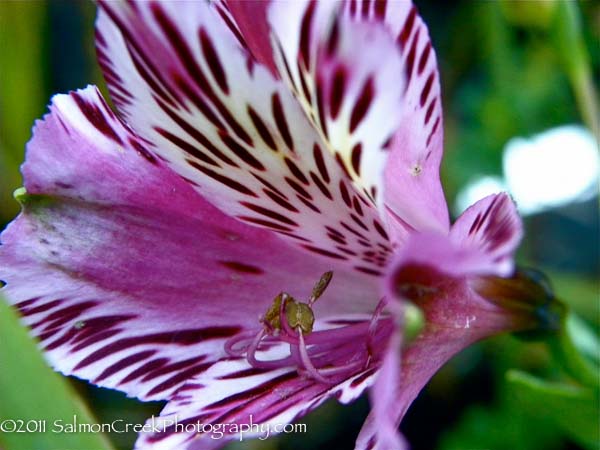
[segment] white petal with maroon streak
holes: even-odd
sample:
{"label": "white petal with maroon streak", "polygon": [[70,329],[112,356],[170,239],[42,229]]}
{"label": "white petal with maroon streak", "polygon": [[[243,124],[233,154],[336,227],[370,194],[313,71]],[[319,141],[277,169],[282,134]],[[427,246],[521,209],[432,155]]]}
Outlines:
{"label": "white petal with maroon streak", "polygon": [[331,155],[293,97],[281,81],[276,81],[265,68],[254,63],[213,8],[201,2],[169,2],[162,4],[136,4],[137,12],[113,3],[105,3],[97,23],[99,56],[117,104],[135,130],[154,145],[150,147],[210,201],[226,212],[246,222],[273,230],[306,249],[356,268],[363,272],[379,275],[390,252],[387,234],[373,205],[353,188],[353,183]]}
{"label": "white petal with maroon streak", "polygon": [[383,24],[372,21],[357,21],[340,14],[340,2],[274,2],[269,9],[269,18],[272,29],[275,58],[280,74],[288,83],[311,122],[319,131],[329,150],[345,168],[359,190],[379,200],[383,185],[383,170],[387,156],[386,147],[400,122],[404,84],[400,54],[392,36]]}

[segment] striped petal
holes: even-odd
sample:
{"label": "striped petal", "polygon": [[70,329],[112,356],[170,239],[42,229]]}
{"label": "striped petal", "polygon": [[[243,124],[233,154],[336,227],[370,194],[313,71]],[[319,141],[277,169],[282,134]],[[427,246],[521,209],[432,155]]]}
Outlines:
{"label": "striped petal", "polygon": [[51,363],[59,370],[146,400],[167,399],[184,383],[209,369],[225,355],[224,341],[242,330],[259,327],[258,316],[264,313],[281,289],[307,299],[315,280],[325,271],[334,269],[335,278],[315,309],[316,317],[325,318],[333,314],[370,313],[378,300],[378,285],[368,277],[325,263],[311,254],[297,250],[270,232],[244,224],[221,213],[147,150],[147,143],[136,135],[113,114],[95,88],[55,97],[49,114],[36,125],[23,170],[27,193],[19,195],[24,208],[20,216],[2,233],[0,251],[0,279],[7,283],[1,291],[18,310],[40,341]]}
{"label": "striped petal", "polygon": [[[439,178],[439,167],[443,150],[442,115],[439,79],[435,56],[426,27],[411,1],[353,1],[340,2],[275,2],[271,9],[271,24],[279,41],[274,45],[280,73],[289,83],[313,123],[331,144],[329,148],[335,153],[339,152],[350,173],[356,178],[363,169],[354,170],[363,154],[370,160],[370,175],[359,184],[376,184],[372,177],[385,163],[384,198],[390,226],[398,233],[394,240],[403,240],[406,229],[447,231],[449,225],[447,208]],[[338,7],[342,10],[338,12],[338,20],[333,20],[331,10]],[[352,70],[345,71],[348,61],[353,61]],[[356,126],[359,116],[363,124]]]}
{"label": "striped petal", "polygon": [[286,87],[261,65],[257,64],[213,6],[202,2],[135,3],[129,6],[114,2],[103,3],[97,25],[97,43],[99,55],[113,98],[133,128],[150,143],[149,149],[162,158],[208,200],[227,213],[247,223],[275,231],[304,249],[370,274],[379,276],[390,251],[388,236],[371,201],[353,188],[353,183],[331,154]]}
{"label": "striped petal", "polygon": [[400,124],[390,144],[390,153],[385,170],[385,202],[388,209],[390,225],[402,228],[410,227],[419,230],[447,231],[449,227],[448,211],[439,176],[439,168],[443,152],[443,120],[439,74],[436,59],[427,28],[411,1],[389,1],[373,2],[358,0],[356,4],[355,14],[369,16],[384,21],[395,37],[402,56],[405,85],[401,114]]}
{"label": "striped petal", "polygon": [[[376,366],[337,378],[336,383],[331,385],[317,382],[309,378],[301,377],[287,369],[267,370],[248,369],[244,361],[229,360],[213,366],[204,374],[199,375],[181,388],[163,410],[159,419],[154,421],[160,431],[141,435],[136,445],[137,449],[171,449],[206,450],[223,446],[227,440],[243,438],[264,437],[267,429],[273,434],[280,432],[282,426],[311,411],[331,397],[345,404],[354,400],[371,384],[376,373]],[[334,360],[342,365],[360,349],[356,340],[349,340],[330,350],[337,355]],[[388,318],[387,324],[379,327],[373,343],[376,350],[374,358],[378,360],[382,358],[380,349],[384,348],[393,327]],[[239,432],[240,427],[256,423],[260,428],[246,429],[242,436]],[[204,424],[206,432],[202,432],[195,424]],[[278,353],[276,348],[266,352],[274,356]],[[331,323],[347,320],[347,317],[341,317]],[[180,431],[190,424],[188,433]],[[218,427],[216,432],[206,425]],[[368,317],[364,323],[368,325]]]}
{"label": "striped petal", "polygon": [[386,27],[373,21],[351,20],[339,10],[343,3],[298,1],[294,2],[273,2],[269,9],[269,20],[273,33],[273,45],[276,63],[280,74],[285,79],[313,125],[319,132],[329,151],[344,168],[353,181],[357,189],[377,201],[383,185],[383,170],[387,156],[386,145],[399,124],[404,82],[400,53]]}
{"label": "striped petal", "polygon": [[450,234],[452,239],[463,247],[478,252],[480,261],[477,266],[478,271],[504,276],[510,275],[514,269],[513,255],[517,248],[523,236],[523,227],[515,205],[509,195],[503,193],[501,194],[491,195],[477,202],[466,210],[453,225]]}

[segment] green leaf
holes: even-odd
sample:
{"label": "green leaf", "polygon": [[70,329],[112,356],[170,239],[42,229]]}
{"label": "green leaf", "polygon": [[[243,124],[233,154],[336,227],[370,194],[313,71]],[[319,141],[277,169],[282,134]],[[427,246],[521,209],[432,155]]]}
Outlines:
{"label": "green leaf", "polygon": [[[19,322],[16,312],[0,297],[0,448],[7,450],[109,450],[113,448],[103,434],[92,432],[68,432],[68,424],[94,424],[95,422],[89,411],[68,384],[67,379],[55,373],[48,367],[33,341]],[[14,432],[14,427],[26,432]],[[45,432],[40,431],[45,426]]]}
{"label": "green leaf", "polygon": [[599,397],[599,391],[589,388],[542,380],[526,373],[516,370],[510,370],[506,376],[511,387],[511,391],[523,408],[539,418],[544,418],[562,429],[581,444],[590,449],[596,449],[600,447],[600,428],[597,423],[600,416]]}

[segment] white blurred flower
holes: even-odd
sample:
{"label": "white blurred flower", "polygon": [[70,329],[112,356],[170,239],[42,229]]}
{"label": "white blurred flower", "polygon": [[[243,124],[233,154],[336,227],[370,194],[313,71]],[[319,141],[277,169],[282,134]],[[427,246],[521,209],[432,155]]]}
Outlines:
{"label": "white blurred flower", "polygon": [[600,162],[597,143],[592,133],[586,128],[576,125],[565,125],[544,132],[529,138],[513,138],[506,145],[503,155],[503,166],[504,178],[489,176],[481,177],[468,184],[457,196],[455,212],[460,213],[469,205],[487,195],[501,191],[508,191],[513,197],[521,214],[528,215],[570,203],[584,201],[598,194],[599,184]]}

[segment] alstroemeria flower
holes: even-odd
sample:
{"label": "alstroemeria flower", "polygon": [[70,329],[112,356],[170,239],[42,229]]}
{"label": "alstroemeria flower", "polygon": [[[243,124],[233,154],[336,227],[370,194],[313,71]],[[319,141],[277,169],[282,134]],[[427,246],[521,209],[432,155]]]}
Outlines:
{"label": "alstroemeria flower", "polygon": [[[24,210],[2,235],[0,278],[7,283],[2,292],[19,310],[56,369],[144,400],[168,400],[161,417],[184,424],[280,424],[290,422],[332,397],[349,403],[373,383],[373,411],[359,437],[357,448],[397,448],[402,444],[396,428],[406,409],[426,381],[448,358],[472,342],[503,330],[515,330],[530,326],[524,316],[483,294],[493,292],[496,278],[513,273],[512,255],[521,237],[521,224],[509,196],[496,194],[473,205],[451,227],[438,173],[442,152],[442,115],[436,59],[425,26],[410,2],[167,2],[119,3],[102,3],[97,22],[98,57],[120,116],[114,114],[94,87],[53,98],[49,114],[36,124],[23,169],[25,191],[18,195]],[[221,446],[226,441],[168,426],[164,432],[141,434],[138,448],[206,449]],[[417,339],[401,348],[401,304],[406,298],[422,306],[428,323]]]}

